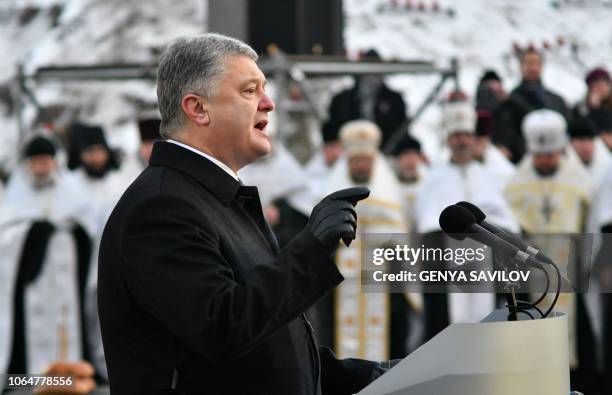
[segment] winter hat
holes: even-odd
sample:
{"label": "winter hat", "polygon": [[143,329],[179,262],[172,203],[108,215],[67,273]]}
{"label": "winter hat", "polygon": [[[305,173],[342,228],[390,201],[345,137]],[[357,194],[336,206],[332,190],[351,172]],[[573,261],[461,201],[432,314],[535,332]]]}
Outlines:
{"label": "winter hat", "polygon": [[104,132],[102,128],[98,126],[91,126],[79,123],[73,123],[70,127],[68,133],[70,140],[70,146],[68,164],[69,169],[75,169],[81,165],[81,161],[80,157],[83,151],[94,145],[101,145],[106,148],[109,152],[112,152],[109,147],[104,136]]}
{"label": "winter hat", "polygon": [[108,148],[108,145],[105,138],[103,129],[99,126],[93,126],[77,123],[72,125],[70,132],[70,136],[72,140],[72,145],[79,154],[84,150],[94,145],[101,145]]}
{"label": "winter hat", "polygon": [[381,57],[379,53],[375,49],[371,48],[366,51],[365,51],[361,57],[361,60],[372,61],[380,61]]}
{"label": "winter hat", "polygon": [[451,102],[446,104],[443,110],[443,126],[446,132],[447,136],[460,132],[474,133],[476,125],[476,113],[472,105],[466,101],[458,101],[456,102]]}
{"label": "winter hat", "polygon": [[487,81],[494,80],[500,82],[502,81],[499,75],[493,70],[490,69],[485,71],[480,80],[479,84],[481,84]]}
{"label": "winter hat", "polygon": [[339,129],[332,124],[331,122],[328,122],[323,125],[322,130],[322,139],[325,144],[335,142],[339,140]]}
{"label": "winter hat", "polygon": [[391,155],[396,157],[400,155],[406,151],[412,150],[421,153],[422,151],[420,142],[408,134],[404,134],[402,138],[398,142],[395,146],[391,152]]}
{"label": "winter hat", "polygon": [[562,115],[549,109],[540,109],[529,113],[522,122],[522,131],[526,141],[527,149],[530,153],[551,153],[563,150],[567,143],[567,137],[566,133],[567,125],[565,120]]}
{"label": "winter hat", "polygon": [[32,139],[26,146],[23,154],[25,158],[30,158],[36,156],[46,155],[55,156],[56,152],[56,149],[51,140],[43,136],[37,136]]}
{"label": "winter hat", "polygon": [[580,116],[578,116],[569,124],[568,131],[571,139],[580,138],[586,138],[593,139],[597,134],[597,128],[593,122],[593,121],[588,118]]}
{"label": "winter hat", "polygon": [[587,85],[591,85],[594,82],[600,80],[611,81],[611,78],[609,72],[603,68],[599,67],[592,70],[588,73],[585,80]]}
{"label": "winter hat", "polygon": [[160,126],[161,120],[158,118],[147,118],[138,120],[138,124],[140,136],[142,142],[153,141],[161,139],[160,130]]}
{"label": "winter hat", "polygon": [[340,137],[344,150],[348,157],[361,154],[372,155],[372,156],[377,154],[379,145],[382,137],[382,133],[377,125],[370,121],[364,120],[356,120],[345,123],[340,130]]}

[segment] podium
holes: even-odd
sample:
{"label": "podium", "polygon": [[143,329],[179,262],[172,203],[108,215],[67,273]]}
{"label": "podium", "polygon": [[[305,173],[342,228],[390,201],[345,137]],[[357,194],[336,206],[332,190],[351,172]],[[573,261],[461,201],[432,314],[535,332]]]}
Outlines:
{"label": "podium", "polygon": [[359,393],[359,395],[491,395],[567,395],[570,391],[568,336],[568,320],[565,314],[553,313],[546,319],[507,321],[507,310],[498,309],[478,323],[464,323],[451,325],[445,329]]}

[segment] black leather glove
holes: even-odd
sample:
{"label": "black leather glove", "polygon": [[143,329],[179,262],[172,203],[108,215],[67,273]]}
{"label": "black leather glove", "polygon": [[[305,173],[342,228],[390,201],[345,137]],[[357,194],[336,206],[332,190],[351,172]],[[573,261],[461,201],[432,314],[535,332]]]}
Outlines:
{"label": "black leather glove", "polygon": [[334,249],[341,238],[347,247],[355,237],[357,222],[357,215],[354,208],[359,200],[363,200],[369,196],[370,190],[366,187],[355,187],[334,192],[326,197],[314,207],[306,227],[326,248]]}

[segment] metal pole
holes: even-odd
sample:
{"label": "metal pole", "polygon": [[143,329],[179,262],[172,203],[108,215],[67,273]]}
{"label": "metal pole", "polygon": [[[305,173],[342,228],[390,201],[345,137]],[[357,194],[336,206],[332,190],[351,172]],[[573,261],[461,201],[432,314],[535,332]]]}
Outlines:
{"label": "metal pole", "polygon": [[389,154],[405,134],[410,125],[419,118],[427,107],[433,102],[445,83],[447,79],[453,75],[452,71],[447,73],[443,73],[441,79],[428,96],[415,111],[411,117],[406,119],[397,129],[389,139],[383,148],[383,153]]}
{"label": "metal pole", "polygon": [[454,79],[455,85],[455,90],[460,90],[459,77],[458,79],[459,67],[459,63],[457,58],[453,58],[451,59],[451,63],[450,76]]}
{"label": "metal pole", "polygon": [[414,113],[412,117],[408,120],[408,124],[405,126],[409,126],[412,122],[420,117],[428,105],[432,103],[443,87],[447,80],[450,76],[450,74],[443,74],[441,79],[427,97],[421,104]]}
{"label": "metal pole", "polygon": [[303,94],[305,101],[308,105],[312,113],[314,114],[318,121],[322,121],[325,117],[324,111],[316,105],[316,100],[307,79],[302,71],[298,68],[292,67],[290,70],[289,75],[293,81],[297,83],[301,90]]}
{"label": "metal pole", "polygon": [[24,114],[23,114],[25,105],[24,100],[24,96],[23,87],[25,83],[24,69],[23,64],[17,64],[17,75],[15,84],[16,100],[16,113],[18,133],[18,147],[21,147],[25,139],[25,135]]}

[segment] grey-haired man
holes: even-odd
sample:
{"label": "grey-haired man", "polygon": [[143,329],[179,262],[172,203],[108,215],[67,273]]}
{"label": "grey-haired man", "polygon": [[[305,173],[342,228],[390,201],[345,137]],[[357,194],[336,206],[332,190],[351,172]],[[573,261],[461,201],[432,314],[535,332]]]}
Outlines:
{"label": "grey-haired man", "polygon": [[347,394],[357,392],[382,371],[379,363],[354,360],[337,361],[329,350],[319,352],[304,311],[343,280],[330,257],[341,238],[347,243],[355,237],[356,221],[354,205],[370,193],[361,187],[330,195],[315,207],[305,229],[281,251],[263,215],[256,187],[241,186],[235,172],[270,152],[271,147],[266,125],[274,104],[265,91],[266,80],[256,63],[257,55],[249,46],[237,40],[214,34],[173,40],[161,58],[158,74],[158,101],[162,118],[161,133],[167,141],[155,143],[149,166],[128,189],[115,208],[105,228],[100,250],[98,304],[112,394],[318,394],[322,393]]}

